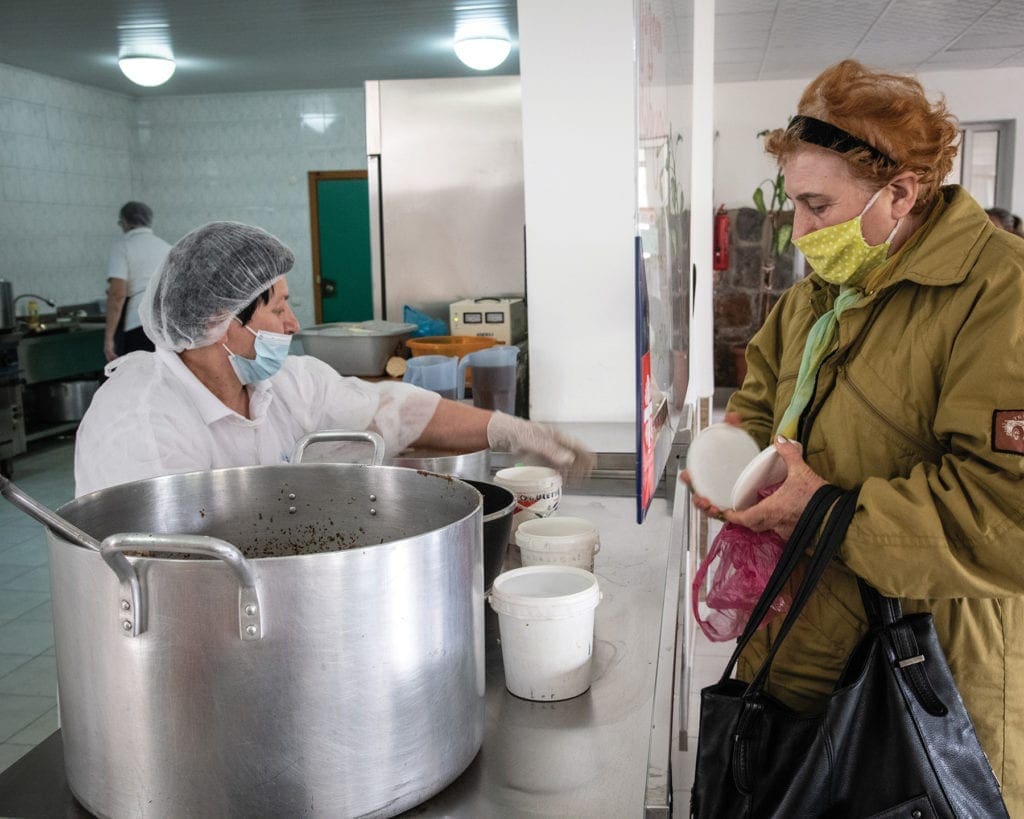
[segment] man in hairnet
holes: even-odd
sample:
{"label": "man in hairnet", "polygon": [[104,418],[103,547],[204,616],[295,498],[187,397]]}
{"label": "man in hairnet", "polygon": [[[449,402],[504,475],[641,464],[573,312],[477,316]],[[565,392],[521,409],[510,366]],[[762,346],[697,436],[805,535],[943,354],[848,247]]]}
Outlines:
{"label": "man in hairnet", "polygon": [[192,231],[172,247],[164,264],[151,280],[139,306],[142,324],[157,351],[128,355],[107,366],[108,380],[96,393],[78,431],[75,455],[76,496],[134,480],[196,470],[287,462],[296,442],[307,433],[327,429],[379,432],[392,455],[411,445],[467,451],[491,448],[536,454],[565,472],[585,473],[593,466],[593,456],[581,444],[543,425],[440,398],[438,394],[405,383],[371,383],[341,375],[312,356],[288,356],[290,341],[299,326],[290,304],[286,275],[295,260],[290,250],[266,231],[239,223],[215,222]]}

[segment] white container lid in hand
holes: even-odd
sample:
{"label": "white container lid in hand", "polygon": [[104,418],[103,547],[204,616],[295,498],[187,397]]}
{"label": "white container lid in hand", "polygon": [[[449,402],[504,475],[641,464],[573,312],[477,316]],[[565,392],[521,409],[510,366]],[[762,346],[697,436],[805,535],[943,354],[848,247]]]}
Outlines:
{"label": "white container lid in hand", "polygon": [[732,508],[732,492],[737,480],[745,468],[760,452],[759,446],[749,434],[739,427],[724,422],[710,425],[695,437],[687,453],[687,466],[695,491],[721,509]]}
{"label": "white container lid in hand", "polygon": [[757,503],[759,490],[784,481],[789,470],[773,445],[760,452],[755,440],[741,428],[724,423],[710,425],[695,437],[687,455],[687,466],[695,491],[721,509],[743,510]]}
{"label": "white container lid in hand", "polygon": [[784,481],[788,473],[788,467],[773,445],[771,445],[761,452],[746,466],[737,479],[732,490],[731,505],[734,510],[743,510],[756,504],[760,499],[758,494],[762,489]]}

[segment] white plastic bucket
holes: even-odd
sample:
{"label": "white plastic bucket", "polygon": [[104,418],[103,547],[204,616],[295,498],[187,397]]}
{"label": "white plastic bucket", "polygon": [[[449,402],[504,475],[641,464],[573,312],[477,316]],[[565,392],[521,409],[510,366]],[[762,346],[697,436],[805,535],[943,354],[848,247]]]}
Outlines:
{"label": "white plastic bucket", "polygon": [[583,518],[567,516],[563,517],[539,518],[522,522],[515,532],[515,540],[520,549],[523,566],[553,564],[576,567],[592,573],[594,566],[594,556],[600,549],[599,533],[591,522]]}
{"label": "white plastic bucket", "polygon": [[562,493],[562,478],[558,471],[549,467],[535,466],[520,466],[500,470],[495,474],[494,482],[512,492],[516,498],[516,514],[520,521],[536,517],[546,517],[557,511]]}
{"label": "white plastic bucket", "polygon": [[498,614],[506,687],[513,694],[524,699],[540,701],[564,700],[580,695],[590,687],[594,624],[594,611],[601,598],[597,577],[584,570],[568,566],[545,565],[520,568],[499,575],[492,587],[489,604]]}

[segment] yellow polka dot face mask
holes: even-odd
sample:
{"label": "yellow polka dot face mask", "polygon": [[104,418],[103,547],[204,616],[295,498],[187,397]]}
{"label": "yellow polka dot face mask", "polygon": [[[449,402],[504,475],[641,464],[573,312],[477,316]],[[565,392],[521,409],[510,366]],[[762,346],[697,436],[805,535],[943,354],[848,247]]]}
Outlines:
{"label": "yellow polka dot face mask", "polygon": [[867,244],[862,232],[862,217],[880,196],[880,189],[868,202],[860,214],[852,219],[807,234],[793,241],[818,276],[830,283],[855,285],[868,272],[884,261],[901,220],[897,221],[887,239],[880,244],[872,246]]}

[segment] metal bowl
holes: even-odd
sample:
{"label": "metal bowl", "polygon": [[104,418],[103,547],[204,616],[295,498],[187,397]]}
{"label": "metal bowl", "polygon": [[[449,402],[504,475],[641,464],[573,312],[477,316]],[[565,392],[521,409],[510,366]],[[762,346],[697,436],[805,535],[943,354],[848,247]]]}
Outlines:
{"label": "metal bowl", "polygon": [[352,376],[377,376],[384,373],[387,362],[402,341],[410,338],[417,328],[415,324],[381,321],[341,322],[316,325],[299,331],[294,337],[300,341],[305,353],[322,360],[343,375]]}

